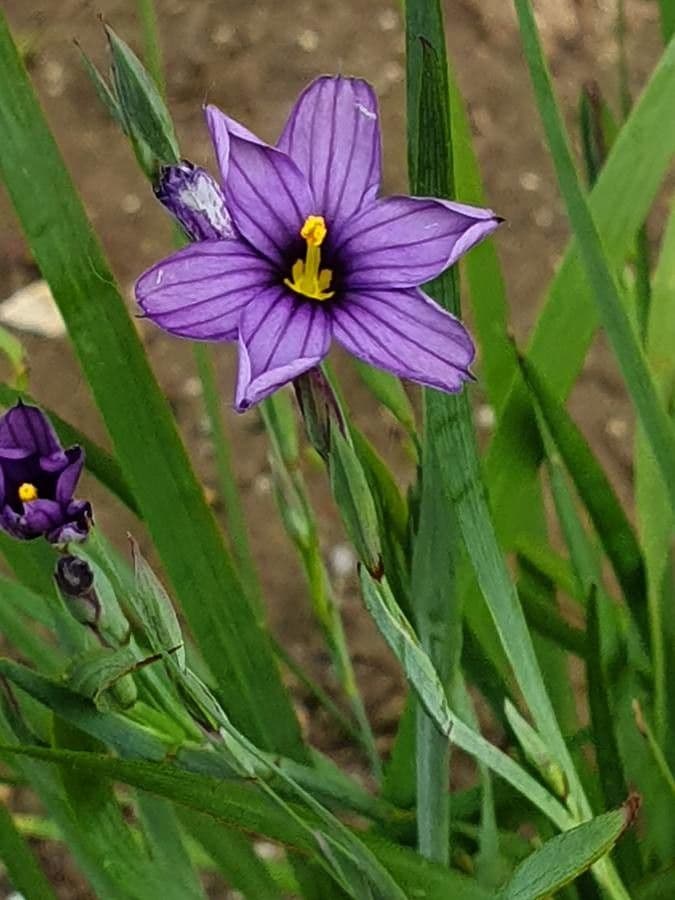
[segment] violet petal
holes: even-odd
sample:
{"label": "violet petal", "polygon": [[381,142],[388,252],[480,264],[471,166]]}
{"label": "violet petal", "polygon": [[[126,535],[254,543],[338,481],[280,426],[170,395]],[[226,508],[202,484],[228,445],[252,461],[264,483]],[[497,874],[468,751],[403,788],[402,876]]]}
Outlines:
{"label": "violet petal", "polygon": [[27,535],[40,535],[59,527],[64,523],[64,513],[60,504],[54,500],[46,499],[38,499],[24,504],[24,511],[21,519],[25,524]]}
{"label": "violet petal", "polygon": [[470,336],[460,321],[437,305],[419,289],[397,290],[364,289],[349,291],[343,300],[332,309],[334,337],[351,353],[366,362],[404,378],[448,392],[455,392],[461,389],[463,383],[471,378],[469,367],[474,357],[474,347]]}
{"label": "violet petal", "polygon": [[289,247],[299,240],[299,233],[307,217],[318,212],[308,181],[295,164],[286,154],[262,142],[241,125],[228,117],[214,107],[207,110],[213,134],[216,122],[219,132],[227,130],[229,141],[229,158],[224,188],[227,206],[237,230],[252,246],[277,265],[286,266]]}
{"label": "violet petal", "polygon": [[25,455],[35,453],[42,457],[49,457],[62,451],[61,445],[51,424],[41,410],[34,406],[27,405],[19,401],[17,405],[8,410],[0,419],[0,448],[21,448]]}
{"label": "violet petal", "polygon": [[77,446],[67,450],[68,463],[66,467],[60,474],[56,483],[55,494],[56,501],[65,506],[72,500],[75,489],[83,468],[85,460],[85,455],[84,451],[81,447]]}
{"label": "violet petal", "polygon": [[381,178],[381,146],[377,98],[371,86],[361,79],[338,76],[324,76],[315,80],[303,91],[292,110],[277,146],[293,160],[308,179],[317,203],[317,211],[322,214],[335,234],[345,220],[373,201],[379,190]]}
{"label": "violet petal", "polygon": [[334,250],[342,262],[345,281],[350,288],[391,286],[396,287],[412,287],[430,281],[455,262],[474,245],[495,230],[501,220],[491,210],[467,206],[437,199],[397,196],[376,202],[347,223]]}
{"label": "violet petal", "polygon": [[176,335],[197,340],[232,340],[236,338],[239,318],[244,307],[256,294],[276,277],[272,266],[241,240],[225,241],[204,241],[186,247],[147,270],[137,281],[135,289],[138,302],[146,315],[162,328]]}
{"label": "violet petal", "polygon": [[325,308],[320,302],[300,299],[282,287],[276,286],[267,290],[246,307],[240,321],[239,342],[239,366],[235,405],[237,411],[242,412],[303,372],[318,364],[328,352],[331,340],[331,323]]}

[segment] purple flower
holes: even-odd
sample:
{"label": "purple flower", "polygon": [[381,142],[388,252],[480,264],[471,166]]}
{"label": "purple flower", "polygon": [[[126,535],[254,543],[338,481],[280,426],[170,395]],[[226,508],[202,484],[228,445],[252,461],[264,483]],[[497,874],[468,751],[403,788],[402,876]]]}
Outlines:
{"label": "purple flower", "polygon": [[[174,181],[174,190],[162,192],[168,207],[198,241],[152,267],[136,282],[136,296],[145,314],[166,331],[194,340],[239,341],[239,367],[235,405],[241,412],[323,360],[333,338],[355,356],[398,375],[444,391],[457,392],[468,378],[474,351],[472,340],[460,322],[437,305],[419,288],[457,261],[461,255],[496,228],[500,220],[491,211],[436,199],[396,196],[380,200],[381,158],[377,102],[372,88],[363,80],[323,76],[312,83],[300,96],[275,148],[266,144],[211,105],[205,111],[222,176],[222,203],[211,179],[194,188],[196,178],[209,177],[198,168],[186,172],[173,168],[164,180]],[[215,218],[196,222],[190,210],[196,206],[202,214],[213,208],[235,233],[218,228]]]}
{"label": "purple flower", "polygon": [[63,449],[49,421],[38,408],[20,402],[0,417],[0,527],[15,538],[30,540],[43,535],[52,543],[62,543],[85,540],[90,525],[91,507],[88,502],[73,500],[73,494],[84,463],[84,452],[79,446]]}

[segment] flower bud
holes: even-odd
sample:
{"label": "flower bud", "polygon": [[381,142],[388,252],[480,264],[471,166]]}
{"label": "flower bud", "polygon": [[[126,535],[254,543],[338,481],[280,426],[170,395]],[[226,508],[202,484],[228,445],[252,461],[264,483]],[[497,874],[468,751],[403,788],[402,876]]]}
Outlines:
{"label": "flower bud", "polygon": [[321,370],[317,368],[313,368],[296,378],[293,382],[299,407],[304,421],[308,439],[314,448],[325,461],[329,459],[331,440],[331,429],[336,429],[345,435],[345,423],[339,404],[332,387]]}
{"label": "flower bud", "polygon": [[67,609],[80,624],[91,626],[96,626],[101,616],[101,604],[93,587],[94,579],[94,574],[87,561],[71,554],[59,557],[54,575],[56,583],[64,599]]}

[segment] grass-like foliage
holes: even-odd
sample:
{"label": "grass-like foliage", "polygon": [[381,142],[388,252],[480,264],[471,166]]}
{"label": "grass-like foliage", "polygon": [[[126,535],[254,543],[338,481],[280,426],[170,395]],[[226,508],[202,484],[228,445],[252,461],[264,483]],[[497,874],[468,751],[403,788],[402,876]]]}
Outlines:
{"label": "grass-like foliage", "polygon": [[[378,116],[372,89],[361,80],[322,79],[304,93],[276,151],[212,108],[207,109],[222,183],[182,159],[164,87],[155,9],[147,0],[137,4],[145,43],[144,63],[109,27],[110,78],[82,57],[95,89],[156,194],[182,226],[176,252],[140,278],[135,291],[144,314],[167,331],[204,341],[194,346],[225,510],[223,529],[212,513],[126,306],[38,103],[4,13],[0,12],[0,173],[28,245],[62,313],[75,354],[110,437],[111,452],[43,406],[31,387],[27,354],[17,337],[0,331],[12,378],[0,386],[0,551],[11,575],[0,575],[0,777],[29,786],[39,800],[39,815],[20,814],[9,790],[0,806],[0,861],[10,884],[28,900],[56,897],[27,839],[63,841],[96,895],[104,900],[200,900],[206,872],[250,900],[331,897],[379,900],[534,900],[556,895],[572,900],[653,900],[675,896],[675,652],[673,550],[675,518],[675,216],[670,215],[659,243],[651,247],[644,228],[675,151],[675,43],[669,42],[632,108],[625,91],[617,114],[597,90],[583,94],[579,109],[581,157],[575,161],[529,0],[513,0],[533,94],[573,235],[526,346],[516,347],[508,332],[507,283],[490,236],[499,222],[486,203],[466,108],[447,56],[440,0],[406,0],[408,166],[411,195],[430,199],[377,199]],[[220,338],[240,342],[235,407],[262,424],[279,518],[306,576],[309,601],[335,675],[335,696],[329,696],[273,637],[265,622],[265,595],[249,542],[214,369]],[[400,668],[409,693],[391,753],[383,759],[362,698],[304,469],[323,462],[325,480],[354,551],[363,604]],[[608,338],[635,410],[634,503],[626,509],[565,403],[599,327]],[[331,336],[354,354],[358,373],[373,399],[398,427],[417,466],[408,492],[353,420],[338,377],[324,360]],[[344,772],[305,740],[282,674],[288,668],[363,755],[363,779]],[[129,550],[109,543],[76,488],[84,457],[87,470],[148,529],[162,573],[161,580],[131,538]],[[474,372],[495,414],[495,433],[481,458],[473,427],[470,339],[458,319],[469,303],[480,357]],[[448,787],[457,749],[474,759],[475,785],[456,794]],[[349,120],[355,133],[346,171],[336,150]],[[664,42],[673,32],[672,4],[661,1]],[[274,302],[256,322],[255,304],[274,294]],[[330,142],[311,129],[328,115]],[[416,242],[405,223],[419,219],[424,232]],[[277,845],[276,855],[259,854],[260,838]],[[619,80],[625,85],[626,53],[621,44]],[[267,194],[256,187],[257,177],[277,186]],[[332,96],[332,114],[315,99]]]}

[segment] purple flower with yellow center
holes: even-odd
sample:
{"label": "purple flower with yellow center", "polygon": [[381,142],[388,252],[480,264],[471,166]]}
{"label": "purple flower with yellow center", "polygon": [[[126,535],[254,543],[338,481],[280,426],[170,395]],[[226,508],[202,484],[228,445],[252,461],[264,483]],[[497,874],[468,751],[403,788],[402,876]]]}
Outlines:
{"label": "purple flower with yellow center", "polygon": [[371,87],[362,80],[339,77],[319,77],[301,94],[275,148],[268,145],[212,105],[205,110],[222,177],[222,190],[205,171],[187,164],[167,169],[156,192],[196,242],[150,268],[136,283],[136,295],[145,315],[170,333],[195,340],[239,342],[239,363],[235,407],[241,412],[322,361],[334,339],[354,356],[402,377],[448,392],[457,392],[468,378],[475,347],[463,325],[431,300],[419,287],[436,277],[497,227],[500,220],[492,211],[437,199],[395,196],[380,200],[381,154],[377,100]]}
{"label": "purple flower with yellow center", "polygon": [[73,494],[84,464],[84,451],[79,446],[63,449],[48,419],[38,408],[20,402],[0,417],[0,528],[15,538],[29,540],[42,536],[52,543],[62,543],[85,540],[91,520],[91,507],[88,502],[73,499]]}

